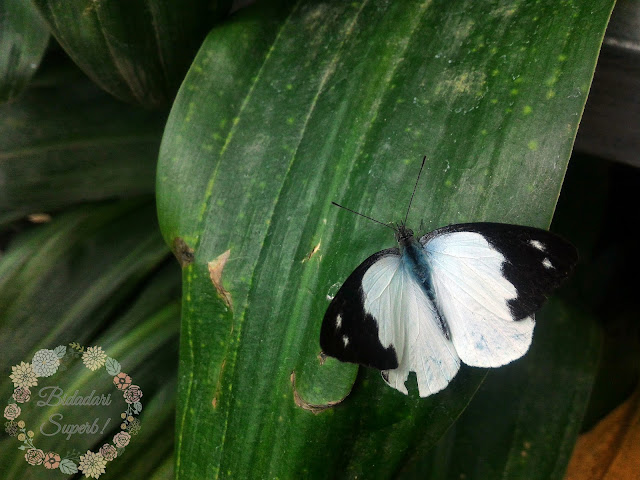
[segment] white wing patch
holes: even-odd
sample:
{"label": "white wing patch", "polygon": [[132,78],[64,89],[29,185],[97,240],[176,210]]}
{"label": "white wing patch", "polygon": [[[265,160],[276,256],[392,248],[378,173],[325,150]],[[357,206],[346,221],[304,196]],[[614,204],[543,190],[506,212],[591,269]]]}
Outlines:
{"label": "white wing patch", "polygon": [[406,267],[401,256],[386,256],[367,269],[362,281],[362,287],[365,295],[364,308],[377,322],[380,343],[386,348],[393,344],[400,365],[396,369],[383,371],[383,377],[389,385],[403,393],[408,394],[405,383],[411,370],[416,373],[420,397],[425,397],[444,389],[456,374],[460,365],[460,361],[452,343],[446,338],[439,325],[435,308],[420,285]]}
{"label": "white wing patch", "polygon": [[439,235],[429,240],[424,246],[437,302],[451,333],[453,344],[461,360],[467,365],[481,367],[496,367],[504,365],[524,355],[530,346],[534,325],[534,316],[514,321],[508,305],[509,300],[517,297],[516,288],[503,276],[502,267],[505,260],[502,254],[491,246],[482,235],[474,232],[462,231]]}

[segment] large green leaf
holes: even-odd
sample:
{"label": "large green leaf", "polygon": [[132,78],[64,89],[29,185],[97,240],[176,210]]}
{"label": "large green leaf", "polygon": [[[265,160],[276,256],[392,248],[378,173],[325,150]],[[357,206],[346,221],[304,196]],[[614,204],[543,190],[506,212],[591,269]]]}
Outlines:
{"label": "large green leaf", "polygon": [[[121,478],[123,471],[151,473],[156,467],[164,469],[164,460],[172,451],[179,308],[179,279],[176,265],[166,262],[168,253],[157,231],[153,205],[148,199],[142,202],[124,202],[81,207],[55,217],[50,224],[37,226],[15,236],[0,262],[0,362],[3,372],[0,391],[4,403],[11,396],[13,386],[9,376],[12,365],[30,361],[35,351],[78,342],[86,346],[100,345],[144,391],[141,434],[134,438],[123,459],[110,463],[104,478]],[[63,455],[73,447],[96,450],[119,430],[121,401],[114,397],[111,406],[73,407],[38,407],[34,405],[42,387],[58,384],[67,394],[78,390],[85,396],[94,389],[100,394],[114,393],[111,375],[104,375],[104,368],[92,373],[78,360],[72,363],[64,363],[54,377],[38,379],[38,387],[32,387],[32,401],[22,405],[21,417],[36,434],[34,440],[36,447]],[[0,443],[0,477],[5,478],[50,478],[53,472],[27,465],[19,441],[3,433]],[[108,429],[93,435],[80,435],[67,442],[61,434],[47,437],[40,434],[38,425],[48,425],[49,414],[62,412],[68,423],[92,422],[94,418],[111,419]]]}
{"label": "large green leaf", "polygon": [[[77,343],[92,338],[109,316],[136,290],[136,285],[161,263],[166,256],[166,249],[154,228],[156,224],[152,215],[153,206],[147,199],[142,202],[121,202],[80,208],[61,215],[49,224],[35,227],[16,238],[3,255],[0,265],[0,285],[1,325],[7,332],[1,337],[0,365],[14,365],[24,354],[44,344],[65,343],[70,331],[78,335]],[[24,337],[25,330],[31,333]]]}
{"label": "large green leaf", "polygon": [[96,83],[116,97],[126,101],[139,103],[147,107],[165,106],[170,103],[192,59],[204,36],[213,23],[227,15],[232,0],[192,0],[187,2],[179,0],[153,0],[142,2],[97,2],[90,0],[78,0],[71,2],[60,0],[33,0],[51,28],[52,33],[65,50],[74,60]]}
{"label": "large green leaf", "polygon": [[183,266],[183,307],[176,460],[178,478],[207,477],[263,478],[342,477],[386,478],[401,470],[407,458],[420,455],[436,442],[462,411],[485,375],[480,369],[463,368],[446,391],[421,400],[412,384],[408,398],[385,386],[377,372],[362,368],[354,384],[355,366],[319,360],[318,332],[329,295],[359,262],[375,251],[394,244],[388,230],[330,206],[331,199],[385,221],[402,219],[422,155],[429,159],[408,219],[415,229],[422,219],[429,229],[453,222],[491,220],[545,227],[549,225],[588,90],[612,2],[466,2],[300,2],[277,9],[247,11],[209,34],[182,86],[165,129],[158,172],[158,209],[163,234]]}
{"label": "large green leaf", "polygon": [[627,220],[635,214],[635,193],[640,185],[640,170],[621,164],[583,155],[575,155],[571,161],[554,221],[554,229],[567,236],[571,235],[580,252],[580,262],[570,284],[572,288],[564,292],[575,305],[594,314],[600,321],[604,339],[598,372],[583,426],[584,431],[591,428],[606,415],[625,401],[636,388],[640,374],[640,324],[638,320],[635,283],[629,280],[640,267],[640,260],[634,253],[636,247],[634,223]]}
{"label": "large green leaf", "polygon": [[2,184],[0,191],[0,225],[32,213],[49,212],[81,202],[152,193],[154,185],[156,157],[166,116],[145,111],[118,102],[98,88],[78,70],[67,65],[61,65],[47,70],[35,78],[33,84],[18,101],[0,106],[0,177]]}
{"label": "large green leaf", "polygon": [[0,103],[7,101],[21,92],[35,72],[45,51],[49,38],[49,32],[45,23],[31,2],[22,0],[0,0]]}

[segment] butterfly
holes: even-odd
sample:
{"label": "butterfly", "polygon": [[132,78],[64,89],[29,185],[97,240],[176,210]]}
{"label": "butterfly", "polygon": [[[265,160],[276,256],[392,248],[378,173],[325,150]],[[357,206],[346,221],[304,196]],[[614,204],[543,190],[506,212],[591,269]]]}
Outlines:
{"label": "butterfly", "polygon": [[505,365],[523,356],[530,347],[535,323],[534,315],[548,296],[570,273],[579,258],[575,247],[560,237],[545,230],[524,226],[496,223],[470,223],[445,226],[418,238],[405,224],[425,161],[424,157],[404,222],[391,226],[332,202],[337,206],[394,229],[398,247],[376,252],[359,265],[345,281],[329,305],[321,325],[320,342],[323,353],[341,360],[379,369],[385,382],[394,389],[408,395],[406,383],[410,372],[415,372],[420,397],[426,397],[444,389],[458,372],[461,363],[475,367],[493,368]]}

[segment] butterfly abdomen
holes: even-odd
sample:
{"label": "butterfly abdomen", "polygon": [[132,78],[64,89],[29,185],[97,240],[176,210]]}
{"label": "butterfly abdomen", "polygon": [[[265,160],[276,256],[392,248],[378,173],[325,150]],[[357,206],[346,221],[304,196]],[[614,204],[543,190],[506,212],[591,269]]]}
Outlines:
{"label": "butterfly abdomen", "polygon": [[430,279],[429,267],[424,249],[412,236],[412,242],[406,245],[401,249],[403,260],[416,278],[422,283],[429,285],[431,284]]}

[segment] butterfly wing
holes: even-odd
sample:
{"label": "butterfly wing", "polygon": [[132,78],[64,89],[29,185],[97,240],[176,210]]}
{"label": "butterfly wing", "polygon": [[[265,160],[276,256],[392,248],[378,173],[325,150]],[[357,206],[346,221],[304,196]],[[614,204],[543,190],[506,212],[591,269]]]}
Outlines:
{"label": "butterfly wing", "polygon": [[577,252],[573,246],[559,237],[546,231],[529,227],[490,223],[477,223],[448,226],[430,233],[420,239],[427,257],[427,263],[436,304],[450,330],[453,344],[462,361],[471,366],[498,367],[521,357],[529,348],[534,327],[534,313],[542,304],[546,298],[567,276],[577,261]]}
{"label": "butterfly wing", "polygon": [[404,261],[397,248],[380,252],[370,257],[358,267],[346,281],[330,305],[324,318],[321,333],[321,345],[324,352],[341,360],[367,365],[383,370],[382,375],[387,383],[404,394],[408,393],[405,384],[410,371],[416,372],[420,396],[425,397],[446,387],[459,369],[459,359],[452,344],[441,327],[435,307],[410,269],[406,268]]}
{"label": "butterfly wing", "polygon": [[378,276],[375,271],[369,270],[363,279],[363,286],[366,292],[365,310],[372,312],[374,317],[390,323],[400,329],[403,336],[402,348],[397,369],[383,370],[382,375],[387,384],[403,393],[408,394],[405,383],[411,371],[415,372],[420,396],[426,397],[443,389],[448,385],[459,369],[460,360],[439,319],[439,315],[423,286],[400,258],[395,276],[387,280],[384,275]]}
{"label": "butterfly wing", "polygon": [[362,284],[364,275],[370,270],[380,276],[394,276],[393,266],[401,258],[398,249],[388,249],[376,253],[368,258],[356,268],[343,284],[331,302],[325,314],[321,328],[320,343],[323,352],[342,361],[362,364],[382,370],[398,368],[397,352],[402,336],[386,330],[393,326],[374,317],[365,310],[365,292]]}

